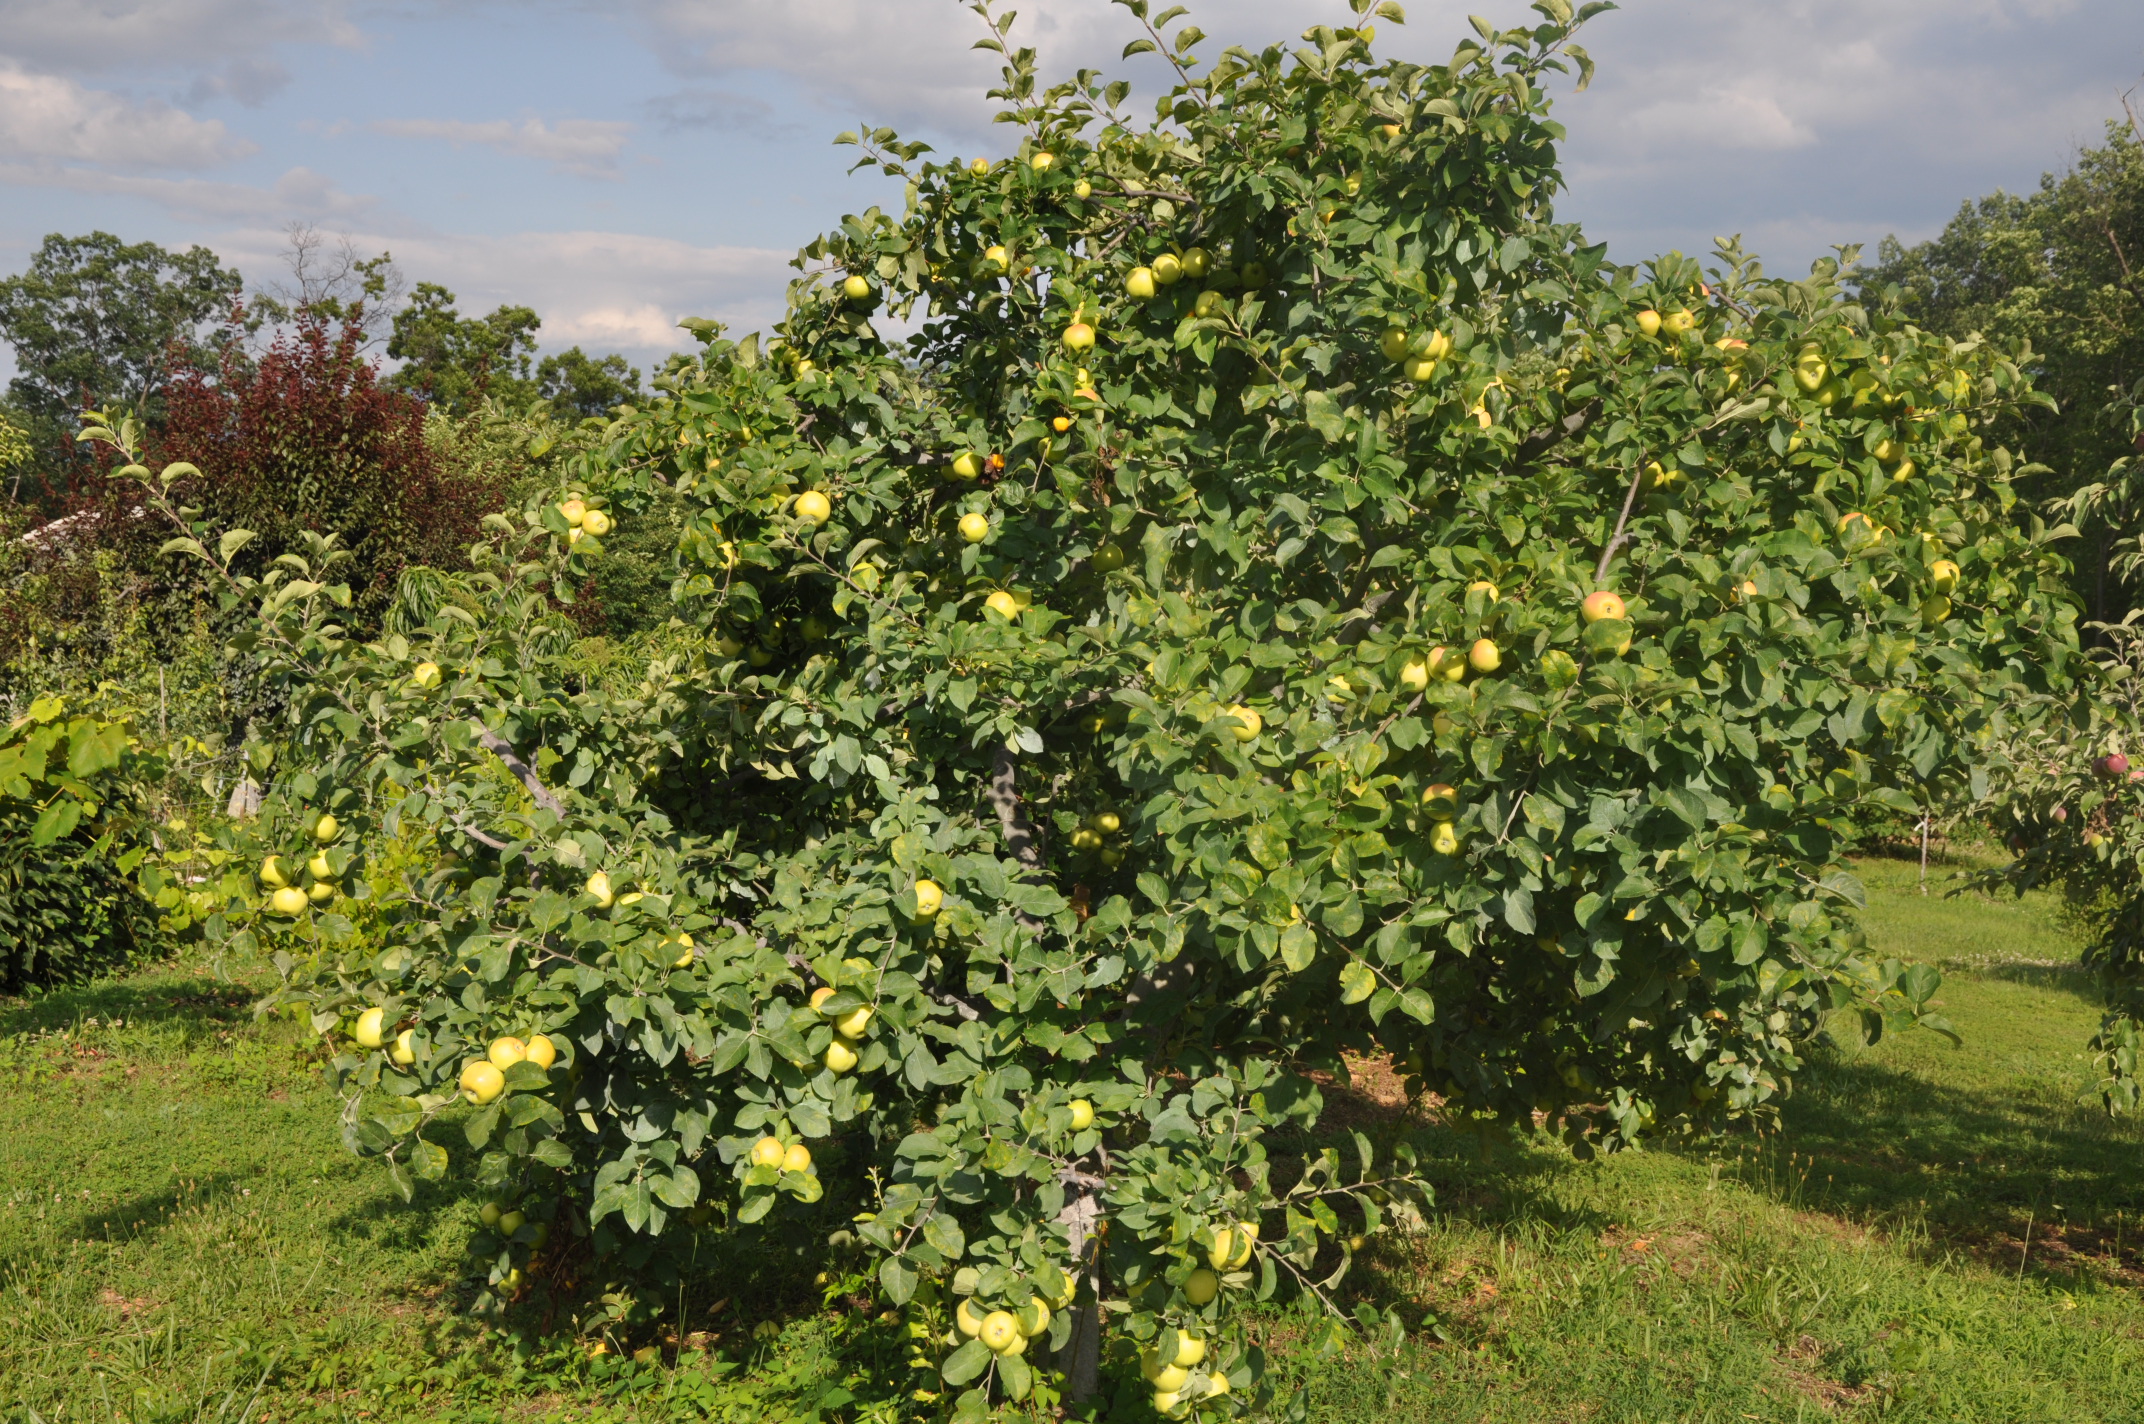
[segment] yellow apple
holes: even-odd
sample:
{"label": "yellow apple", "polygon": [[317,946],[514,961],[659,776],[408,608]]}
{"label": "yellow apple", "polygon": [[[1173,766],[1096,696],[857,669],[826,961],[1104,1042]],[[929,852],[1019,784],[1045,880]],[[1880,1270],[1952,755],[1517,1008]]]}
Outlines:
{"label": "yellow apple", "polygon": [[1662,318],[1658,312],[1650,309],[1638,311],[1635,320],[1640,330],[1648,337],[1657,336],[1662,326]]}
{"label": "yellow apple", "polygon": [[316,822],[313,831],[314,839],[323,844],[330,843],[336,839],[340,830],[340,824],[332,814],[324,814]]}
{"label": "yellow apple", "polygon": [[1165,1417],[1174,1417],[1183,1406],[1180,1394],[1174,1390],[1158,1390],[1151,1396],[1154,1410]]}
{"label": "yellow apple", "polygon": [[1423,357],[1410,356],[1402,363],[1402,374],[1405,379],[1416,384],[1426,384],[1434,378],[1438,364],[1435,360]]}
{"label": "yellow apple", "polygon": [[801,1173],[810,1171],[812,1164],[812,1154],[802,1142],[789,1144],[784,1153],[781,1165],[784,1172]]}
{"label": "yellow apple", "polygon": [[581,531],[588,535],[600,538],[611,532],[613,525],[611,518],[605,511],[598,509],[590,509],[584,517],[581,526]]}
{"label": "yellow apple", "polygon": [[500,1069],[488,1060],[473,1060],[465,1066],[459,1077],[459,1085],[464,1095],[473,1103],[480,1106],[488,1104],[498,1098],[505,1088],[504,1076]]}
{"label": "yellow apple", "polygon": [[522,1039],[512,1036],[502,1036],[492,1041],[487,1050],[487,1060],[502,1071],[527,1059],[527,1045]]}
{"label": "yellow apple", "polygon": [[1679,336],[1689,332],[1696,326],[1696,319],[1693,313],[1686,310],[1677,310],[1661,317],[1661,327],[1672,334]]}
{"label": "yellow apple", "polygon": [[353,1034],[355,1040],[361,1047],[376,1048],[382,1047],[385,1011],[383,1007],[371,1007],[362,1012],[357,1019]]}
{"label": "yellow apple", "polygon": [[1961,571],[1956,563],[1947,559],[1939,559],[1932,564],[1930,570],[1935,590],[1946,595],[1955,589],[1959,580]]}
{"label": "yellow apple", "polygon": [[826,1068],[837,1075],[845,1073],[854,1068],[858,1061],[858,1054],[838,1036],[827,1048],[823,1060]]}
{"label": "yellow apple", "polygon": [[995,590],[985,600],[985,607],[1008,621],[1017,619],[1020,612],[1020,604],[1011,592],[1003,590]]}
{"label": "yellow apple", "polygon": [[1494,583],[1484,580],[1478,580],[1468,585],[1467,592],[1471,594],[1478,591],[1485,595],[1485,601],[1493,603],[1499,600],[1499,590]]}
{"label": "yellow apple", "polygon": [[1010,269],[1011,261],[1008,249],[1001,245],[993,245],[984,251],[983,260],[987,267],[993,268],[1000,275]]}
{"label": "yellow apple", "polygon": [[980,476],[982,465],[981,459],[974,451],[966,451],[955,457],[951,465],[951,472],[955,478],[963,480],[974,480]]}
{"label": "yellow apple", "polygon": [[1204,279],[1210,268],[1210,257],[1207,251],[1201,247],[1193,246],[1182,253],[1181,262],[1183,275],[1195,280]]}
{"label": "yellow apple", "polygon": [[1092,186],[1087,180],[1081,179],[1076,182],[1073,189],[1074,195],[1077,199],[1085,200],[1092,196]]}
{"label": "yellow apple", "polygon": [[441,670],[435,662],[426,661],[418,664],[412,674],[412,681],[416,686],[426,689],[436,688],[441,680]]}
{"label": "yellow apple", "polygon": [[270,907],[275,913],[289,917],[294,917],[304,912],[310,902],[305,891],[293,887],[285,886],[274,891],[269,901]]}
{"label": "yellow apple", "polygon": [[1153,260],[1151,267],[1155,281],[1161,285],[1172,285],[1185,274],[1181,259],[1175,255],[1164,253]]}
{"label": "yellow apple", "polygon": [[970,172],[975,175],[980,176],[988,174],[991,167],[989,160],[979,157],[971,161],[969,166]]}
{"label": "yellow apple", "polygon": [[558,507],[561,516],[569,526],[580,526],[588,508],[582,499],[575,497],[562,502]]}
{"label": "yellow apple", "polygon": [[611,882],[605,872],[597,871],[590,875],[585,882],[584,888],[587,894],[596,901],[598,908],[608,908],[613,904],[614,898]]}
{"label": "yellow apple", "polygon": [[1090,349],[1095,345],[1096,337],[1094,329],[1091,325],[1083,321],[1077,321],[1065,328],[1061,338],[1064,346],[1071,351],[1078,352]]}
{"label": "yellow apple", "polygon": [[690,934],[681,932],[667,943],[681,950],[678,957],[672,961],[672,968],[677,969],[689,968],[696,959],[695,944]]}
{"label": "yellow apple", "polygon": [[548,1071],[556,1061],[557,1055],[556,1046],[548,1036],[541,1034],[532,1034],[525,1044],[524,1049],[526,1060],[541,1069]]}
{"label": "yellow apple", "polygon": [[1139,300],[1148,300],[1156,295],[1157,288],[1155,274],[1152,268],[1142,265],[1131,269],[1125,280],[1125,290],[1127,295]]}
{"label": "yellow apple", "polygon": [[1224,709],[1223,715],[1234,718],[1238,724],[1232,731],[1239,743],[1249,743],[1256,740],[1262,732],[1263,724],[1262,716],[1254,710],[1239,703]]}
{"label": "yellow apple", "polygon": [[1398,327],[1390,327],[1384,333],[1380,342],[1380,350],[1389,361],[1401,362],[1409,355],[1411,337],[1405,329]]}
{"label": "yellow apple", "polygon": [[1159,1393],[1172,1393],[1180,1389],[1188,1377],[1186,1370],[1172,1362],[1164,1362],[1150,1349],[1145,1355],[1143,1372]]}
{"label": "yellow apple", "polygon": [[315,853],[307,863],[307,870],[317,880],[324,880],[333,878],[333,872],[325,852],[321,851]]}
{"label": "yellow apple", "polygon": [[779,1139],[772,1136],[765,1136],[755,1142],[749,1153],[749,1161],[756,1166],[780,1166],[784,1159],[786,1148]]}
{"label": "yellow apple", "polygon": [[1072,1128],[1076,1131],[1083,1131],[1092,1125],[1094,1118],[1094,1107],[1087,1099],[1074,1099],[1068,1106]]}
{"label": "yellow apple", "polygon": [[281,865],[279,856],[271,855],[263,860],[258,872],[258,877],[261,883],[271,888],[280,888],[288,885],[288,879]]}
{"label": "yellow apple", "polygon": [[861,1039],[865,1034],[875,1011],[869,1006],[859,1006],[833,1020],[837,1034],[852,1040]]}
{"label": "yellow apple", "polygon": [[510,1237],[518,1231],[526,1222],[526,1214],[516,1209],[503,1212],[496,1223],[496,1227],[500,1234]]}
{"label": "yellow apple", "polygon": [[1402,687],[1409,691],[1418,693],[1424,691],[1428,684],[1430,673],[1429,664],[1423,658],[1411,658],[1402,667],[1399,674],[1399,681]]}
{"label": "yellow apple", "polygon": [[1195,1306],[1203,1306],[1212,1301],[1218,1292],[1220,1285],[1219,1277],[1211,1270],[1202,1267],[1192,1272],[1184,1287],[1185,1296]]}
{"label": "yellow apple", "polygon": [[930,920],[938,914],[943,905],[943,890],[937,883],[928,879],[919,879],[914,883],[913,890],[917,906],[915,918],[919,920]]}
{"label": "yellow apple", "polygon": [[993,1353],[1004,1354],[1021,1338],[1016,1319],[1011,1313],[1001,1310],[994,1310],[985,1315],[980,1325],[977,1337]]}
{"label": "yellow apple", "polygon": [[1455,855],[1460,848],[1461,842],[1460,837],[1452,822],[1447,820],[1439,820],[1434,823],[1430,838],[1431,849],[1438,854],[1448,856]]}
{"label": "yellow apple", "polygon": [[831,505],[825,494],[816,490],[807,490],[797,496],[793,508],[796,518],[815,525],[822,524],[831,516]]}
{"label": "yellow apple", "polygon": [[1600,590],[1588,596],[1581,605],[1581,611],[1585,621],[1591,623],[1609,619],[1627,619],[1627,607],[1619,596],[1610,591]]}
{"label": "yellow apple", "polygon": [[403,1029],[395,1038],[390,1053],[390,1059],[399,1065],[407,1066],[413,1064],[416,1059],[413,1029]]}
{"label": "yellow apple", "polygon": [[1054,155],[1048,151],[1035,151],[1029,161],[1032,168],[1037,171],[1046,171],[1054,165]]}

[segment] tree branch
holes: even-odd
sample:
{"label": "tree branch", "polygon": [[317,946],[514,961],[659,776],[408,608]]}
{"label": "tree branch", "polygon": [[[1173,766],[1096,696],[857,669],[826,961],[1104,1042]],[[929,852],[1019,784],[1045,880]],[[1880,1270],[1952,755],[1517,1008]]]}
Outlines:
{"label": "tree branch", "polygon": [[1610,540],[1604,549],[1597,567],[1595,581],[1597,587],[1606,580],[1608,570],[1614,556],[1627,541],[1626,531],[1627,523],[1643,478],[1643,466],[1634,467],[1632,478],[1621,512]]}
{"label": "tree branch", "polygon": [[533,768],[519,757],[512,745],[494,733],[479,720],[472,718],[471,723],[479,729],[479,744],[496,756],[516,774],[538,805],[562,820],[565,816],[564,807],[555,795],[541,782]]}
{"label": "tree branch", "polygon": [[[994,751],[992,773],[985,794],[997,817],[1006,848],[1027,873],[1023,878],[1036,879],[1042,863],[1042,851],[1035,832],[1017,792],[1017,765],[1010,747],[1001,739]],[[1023,927],[1039,936],[1046,929],[1042,922],[1024,912],[1016,912],[1016,917]]]}
{"label": "tree branch", "polygon": [[1521,441],[1514,453],[1513,462],[1514,468],[1523,468],[1566,440],[1580,434],[1599,414],[1603,406],[1603,401],[1597,398],[1586,406],[1567,416],[1558,424],[1531,434]]}

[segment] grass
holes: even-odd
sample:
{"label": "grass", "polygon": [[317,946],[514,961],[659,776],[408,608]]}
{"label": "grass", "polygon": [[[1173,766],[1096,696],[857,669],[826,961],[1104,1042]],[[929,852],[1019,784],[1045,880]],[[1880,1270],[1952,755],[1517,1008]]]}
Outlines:
{"label": "grass", "polygon": [[[1925,1034],[1820,1047],[1775,1135],[1580,1165],[1551,1152],[1424,1130],[1439,1207],[1426,1232],[1374,1247],[1350,1287],[1418,1329],[1395,1351],[1363,1345],[1320,1358],[1307,1316],[1275,1308],[1254,1321],[1281,1380],[1305,1384],[1312,1420],[1593,1421],[2144,1421],[2144,1126],[2079,1103],[2095,1076],[2082,1051],[2099,1009],[2051,903],[1918,894],[1910,862],[1867,861],[1870,930],[1883,952],[1939,963],[1962,1048]],[[404,1207],[375,1168],[350,1157],[311,1057],[287,1025],[252,1020],[250,992],[178,965],[0,1006],[0,1285],[10,1328],[0,1335],[0,1410],[19,1421],[543,1420],[865,1418],[915,1385],[898,1332],[842,1299],[846,1266],[814,1245],[837,1218],[715,1247],[678,1281],[664,1313],[702,1347],[644,1360],[586,1355],[600,1312],[485,1333],[461,1313],[463,1253],[476,1201],[464,1182],[427,1185]]]}

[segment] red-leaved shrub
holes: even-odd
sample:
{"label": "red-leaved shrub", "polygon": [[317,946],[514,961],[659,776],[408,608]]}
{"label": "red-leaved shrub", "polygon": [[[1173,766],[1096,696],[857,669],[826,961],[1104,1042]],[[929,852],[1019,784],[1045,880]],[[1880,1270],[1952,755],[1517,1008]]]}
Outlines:
{"label": "red-leaved shrub", "polygon": [[339,533],[354,557],[346,567],[359,625],[375,625],[405,566],[461,567],[483,516],[499,508],[504,492],[482,477],[442,468],[424,439],[425,406],[417,397],[383,386],[357,326],[304,318],[255,363],[229,354],[219,369],[181,368],[170,387],[166,421],[154,440],[154,465],[188,461],[203,472],[182,484],[184,503],[201,508],[212,527],[253,529],[260,537],[250,552],[258,567],[296,546],[299,529]]}

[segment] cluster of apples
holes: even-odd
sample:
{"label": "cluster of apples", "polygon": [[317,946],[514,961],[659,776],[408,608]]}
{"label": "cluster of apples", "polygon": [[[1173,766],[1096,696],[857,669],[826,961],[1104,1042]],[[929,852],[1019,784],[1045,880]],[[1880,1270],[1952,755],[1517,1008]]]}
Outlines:
{"label": "cluster of apples", "polygon": [[[490,1041],[485,1056],[466,1062],[458,1078],[458,1087],[467,1101],[480,1106],[494,1102],[505,1090],[505,1071],[526,1060],[547,1071],[557,1060],[557,1046],[548,1036],[536,1032],[525,1038],[506,1034]],[[392,1063],[407,1067],[417,1060],[414,1026],[399,1029],[389,1045],[386,1007],[372,1006],[359,1013],[352,1030],[352,1039],[361,1047],[375,1050],[385,1048]]]}
{"label": "cluster of apples", "polygon": [[[1816,343],[1807,343],[1799,350],[1794,363],[1794,380],[1800,391],[1828,411],[1844,400],[1852,410],[1865,413],[1896,410],[1907,404],[1905,395],[1884,389],[1873,373],[1863,368],[1846,374],[1843,379]],[[1891,478],[1897,483],[1911,478],[1916,469],[1902,442],[1886,438],[1877,451],[1880,462],[1891,466]]]}
{"label": "cluster of apples", "polygon": [[1113,868],[1122,862],[1125,853],[1122,847],[1108,844],[1108,838],[1117,834],[1122,829],[1122,817],[1114,810],[1104,809],[1091,814],[1070,834],[1070,845],[1074,851],[1083,854],[1095,854],[1104,866]]}
{"label": "cluster of apples", "polygon": [[1053,1318],[1053,1311],[1068,1308],[1076,1296],[1076,1281],[1071,1274],[1058,1269],[1058,1287],[1047,1300],[1042,1294],[1032,1294],[1027,1304],[1014,1309],[1001,1308],[978,1310],[973,1297],[963,1297],[954,1311],[955,1326],[961,1336],[980,1340],[993,1354],[1016,1356],[1025,1354],[1029,1341],[1046,1333]]}
{"label": "cluster of apples", "polygon": [[[472,1060],[464,1066],[458,1081],[465,1097],[479,1107],[494,1101],[505,1091],[505,1071],[524,1060],[546,1071],[556,1062],[557,1048],[548,1036],[538,1033],[524,1039],[514,1036],[502,1036],[491,1041],[484,1058]],[[406,1061],[400,1056],[409,1049],[410,1030],[405,1030],[398,1036],[392,1057],[398,1062]]]}
{"label": "cluster of apples", "polygon": [[1394,326],[1386,329],[1380,340],[1380,350],[1385,357],[1399,366],[1404,379],[1419,384],[1426,383],[1434,377],[1438,364],[1452,349],[1450,339],[1439,330],[1413,333],[1402,327]]}
{"label": "cluster of apples", "polygon": [[[873,1009],[867,1005],[853,1008],[831,1019],[836,1033],[824,1056],[824,1066],[836,1074],[846,1073],[856,1066],[859,1057],[853,1046],[862,1040],[874,1015]],[[830,986],[823,986],[813,991],[810,1000],[811,1007],[817,1011],[836,991]]]}
{"label": "cluster of apples", "polygon": [[[1142,1374],[1154,1388],[1153,1407],[1165,1417],[1181,1416],[1200,1398],[1213,1398],[1230,1392],[1228,1377],[1218,1371],[1206,1372],[1199,1369],[1207,1360],[1207,1342],[1189,1332],[1177,1330],[1175,1349],[1165,1354],[1160,1342],[1141,1353]],[[1186,1298],[1194,1307],[1203,1308],[1217,1297],[1226,1274],[1244,1271],[1250,1264],[1258,1233],[1254,1223],[1215,1223],[1196,1237],[1203,1251],[1203,1263],[1191,1272],[1182,1287]]]}
{"label": "cluster of apples", "polygon": [[748,1160],[754,1166],[769,1166],[785,1172],[802,1174],[814,1172],[812,1154],[802,1141],[785,1143],[780,1138],[769,1135],[757,1140],[749,1151]]}
{"label": "cluster of apples", "polygon": [[332,814],[323,814],[314,821],[311,833],[319,847],[305,863],[304,872],[311,882],[305,886],[297,885],[278,854],[266,856],[258,869],[258,881],[268,889],[267,907],[276,914],[293,918],[305,912],[309,906],[330,902],[339,891],[327,849],[340,835],[341,826]]}
{"label": "cluster of apples", "polygon": [[600,538],[610,533],[615,526],[607,511],[590,506],[581,496],[572,496],[557,505],[558,511],[569,527],[568,539],[570,545],[578,543],[584,535]]}

